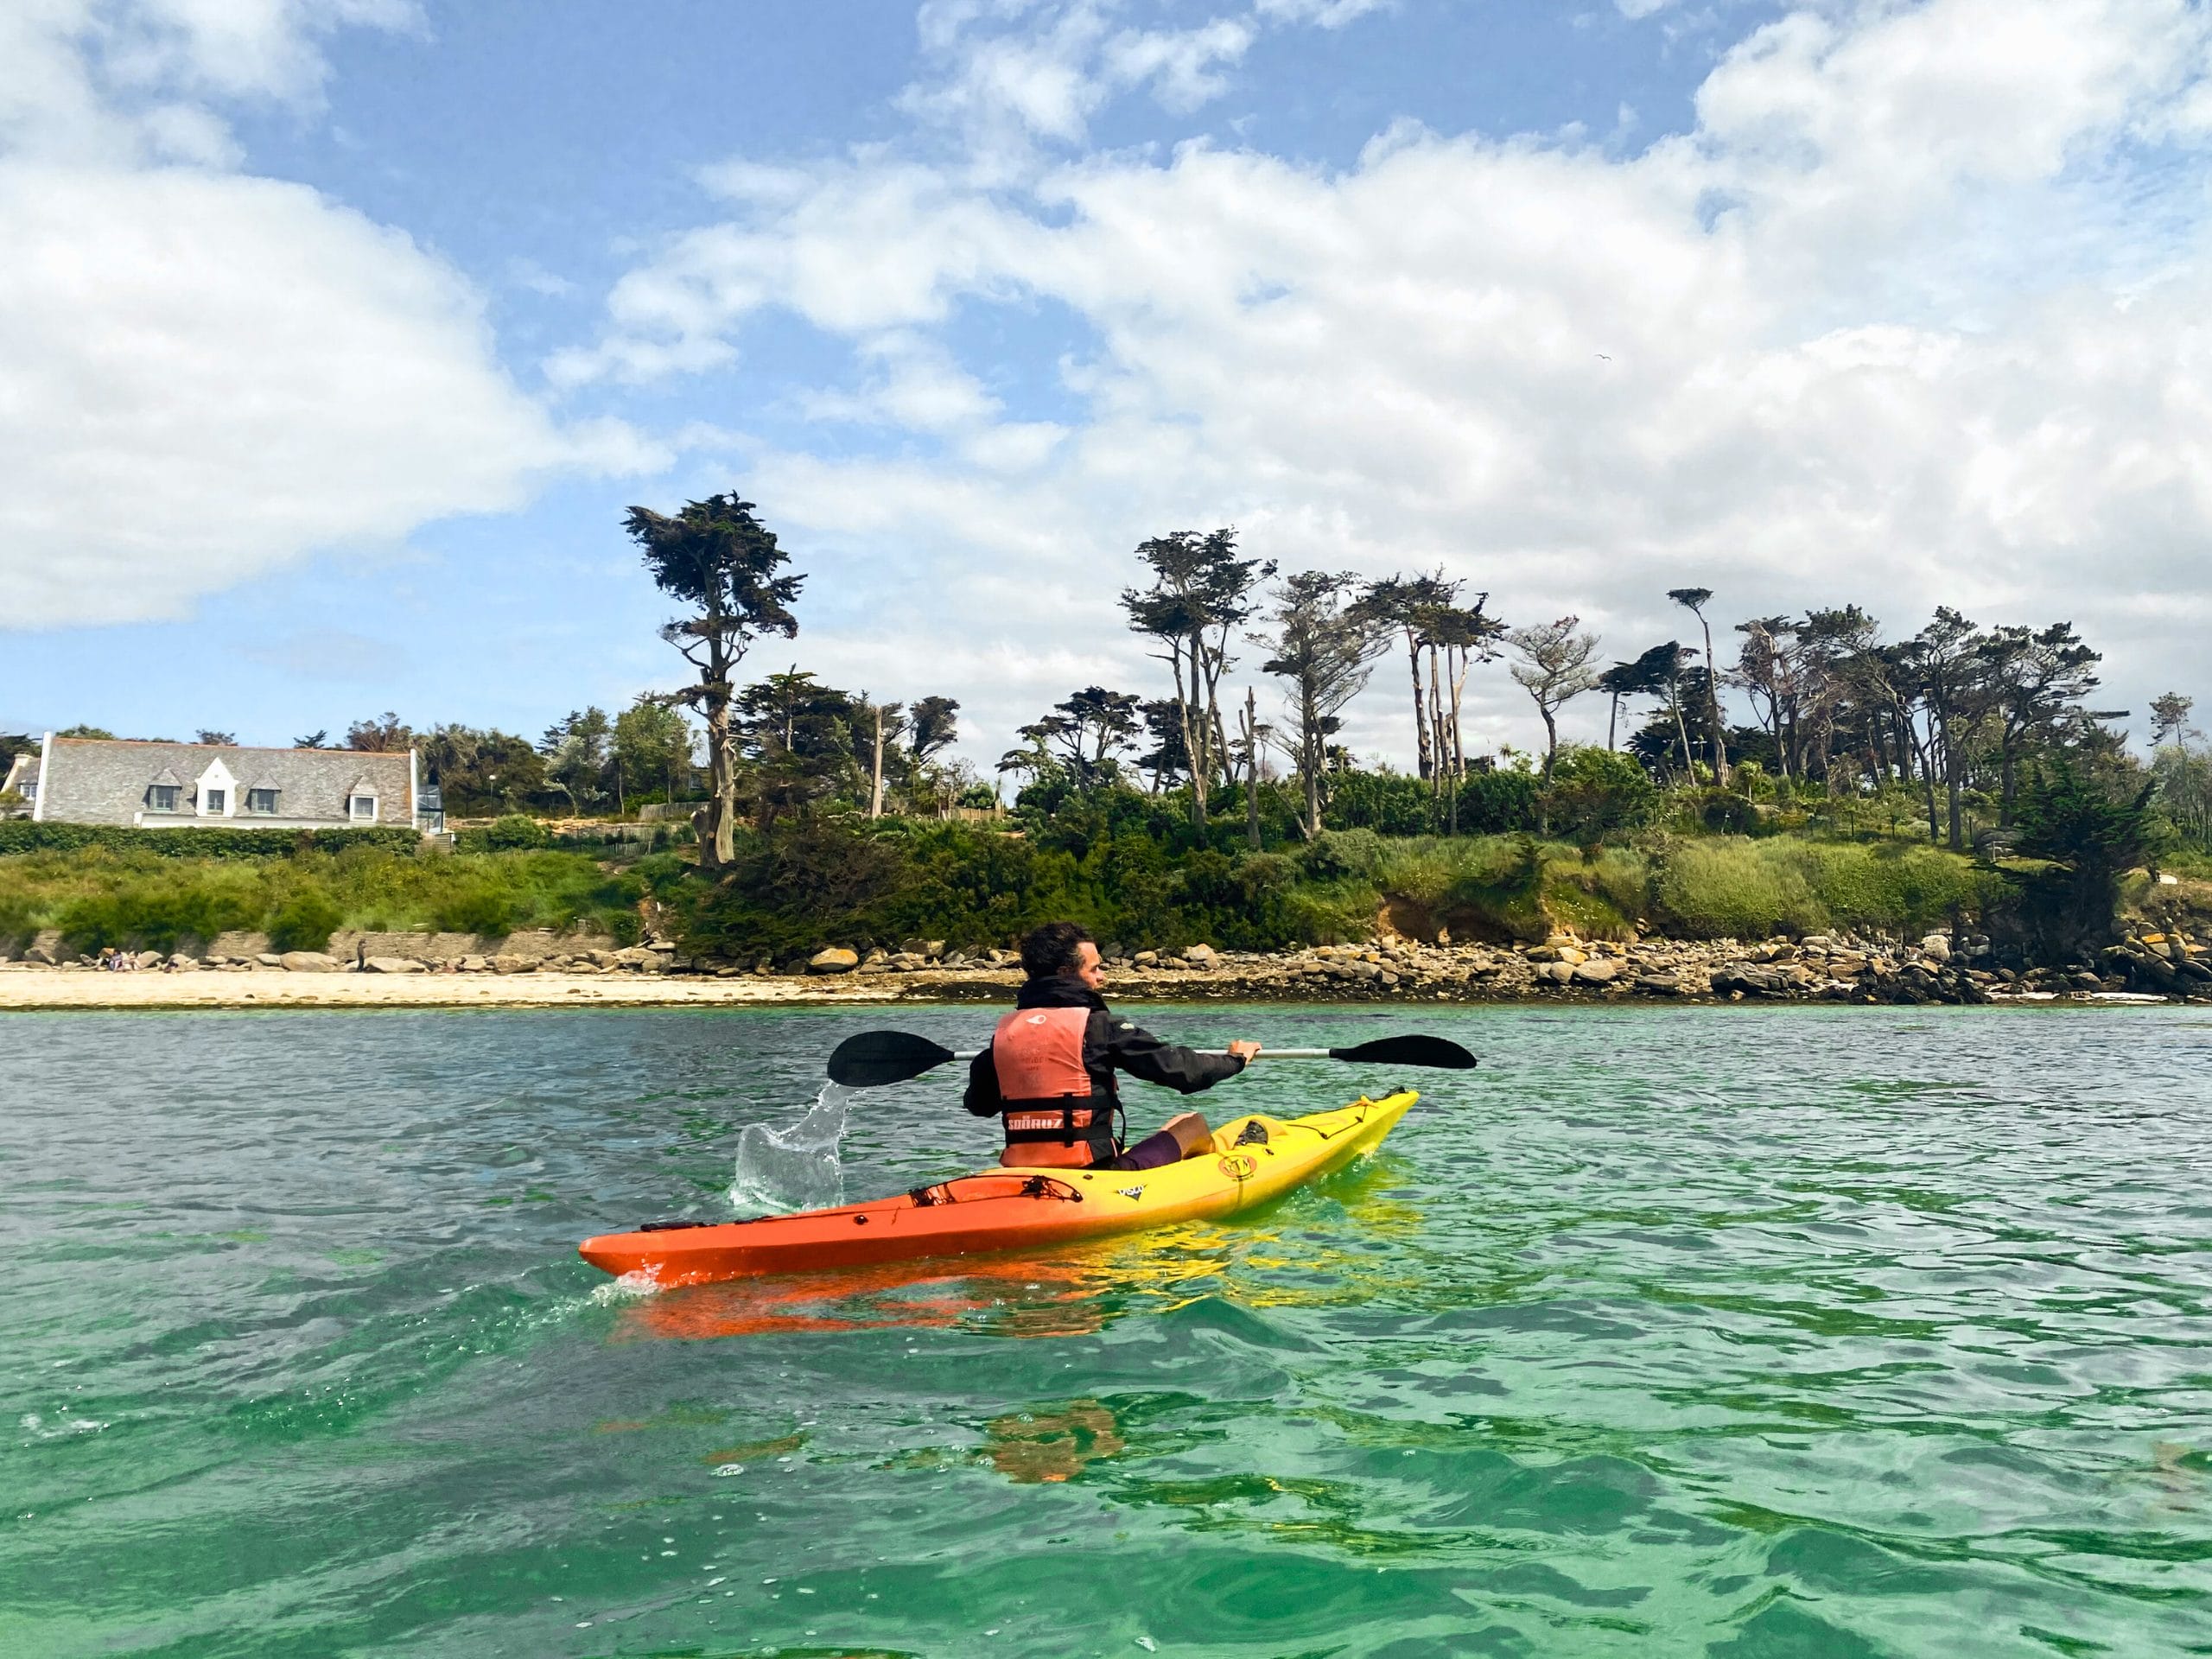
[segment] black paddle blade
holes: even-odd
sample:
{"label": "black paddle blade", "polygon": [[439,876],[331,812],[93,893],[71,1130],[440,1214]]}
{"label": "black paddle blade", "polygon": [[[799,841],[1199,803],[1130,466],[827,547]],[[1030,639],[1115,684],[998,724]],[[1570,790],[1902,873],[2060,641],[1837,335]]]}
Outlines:
{"label": "black paddle blade", "polygon": [[1462,1046],[1432,1035],[1412,1034],[1376,1039],[1350,1047],[1332,1048],[1331,1057],[1339,1061],[1452,1070],[1473,1069],[1478,1064],[1477,1058]]}
{"label": "black paddle blade", "polygon": [[869,1088],[906,1081],[957,1058],[954,1052],[919,1035],[893,1031],[861,1033],[839,1044],[828,1059],[828,1075],[833,1082],[849,1088]]}

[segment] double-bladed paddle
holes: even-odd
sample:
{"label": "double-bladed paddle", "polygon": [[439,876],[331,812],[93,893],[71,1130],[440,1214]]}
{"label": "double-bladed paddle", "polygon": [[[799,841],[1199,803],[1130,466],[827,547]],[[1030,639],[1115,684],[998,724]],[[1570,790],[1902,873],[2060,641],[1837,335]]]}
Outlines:
{"label": "double-bladed paddle", "polygon": [[[880,1030],[856,1034],[839,1044],[828,1059],[828,1074],[832,1082],[850,1088],[868,1088],[906,1082],[948,1062],[974,1058],[979,1051],[955,1052],[914,1033]],[[1346,1047],[1262,1049],[1257,1058],[1264,1059],[1326,1059],[1363,1064],[1454,1070],[1475,1068],[1478,1058],[1460,1045],[1431,1035],[1419,1033],[1379,1039]]]}

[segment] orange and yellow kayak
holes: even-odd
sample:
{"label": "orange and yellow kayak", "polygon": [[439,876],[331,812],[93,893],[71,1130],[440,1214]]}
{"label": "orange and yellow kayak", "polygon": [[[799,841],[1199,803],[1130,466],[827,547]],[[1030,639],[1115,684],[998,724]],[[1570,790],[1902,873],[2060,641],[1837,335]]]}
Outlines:
{"label": "orange and yellow kayak", "polygon": [[902,1261],[1038,1249],[1185,1221],[1222,1217],[1265,1204],[1373,1150],[1420,1096],[1408,1090],[1289,1120],[1251,1114],[1215,1130],[1211,1149],[1170,1166],[1144,1171],[991,1169],[873,1202],[720,1224],[669,1224],[588,1239],[579,1248],[583,1259],[604,1271],[664,1287],[709,1283],[761,1275],[840,1269]]}

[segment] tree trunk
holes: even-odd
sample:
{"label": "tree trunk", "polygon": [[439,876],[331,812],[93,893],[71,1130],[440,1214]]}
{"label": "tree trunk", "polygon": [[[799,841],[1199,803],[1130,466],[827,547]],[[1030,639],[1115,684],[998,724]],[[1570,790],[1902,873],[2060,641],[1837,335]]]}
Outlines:
{"label": "tree trunk", "polygon": [[2005,734],[2000,748],[2001,780],[1999,827],[2010,828],[2014,821],[2017,781],[2017,771],[2015,745],[2018,734],[2008,729]]}
{"label": "tree trunk", "polygon": [[1547,734],[1547,752],[1543,771],[1544,777],[1548,779],[1553,775],[1558,743],[1554,714],[1551,708],[1539,701],[1539,708]]}
{"label": "tree trunk", "polygon": [[1315,841],[1321,830],[1321,768],[1324,761],[1325,735],[1320,730],[1319,718],[1310,702],[1301,699],[1302,748],[1305,752],[1304,777],[1306,804],[1306,836],[1308,842]]}
{"label": "tree trunk", "polygon": [[1192,824],[1203,832],[1207,824],[1206,792],[1202,757],[1203,747],[1192,704],[1199,685],[1199,666],[1195,658],[1196,640],[1187,642],[1193,651],[1188,692],[1184,683],[1184,652],[1186,642],[1178,639],[1170,641],[1171,665],[1175,684],[1175,703],[1191,778]]}
{"label": "tree trunk", "polygon": [[1677,723],[1678,734],[1683,753],[1688,780],[1694,786],[1696,783],[1694,754],[1682,710],[1679,682],[1671,686],[1669,701]]}
{"label": "tree trunk", "polygon": [[1943,723],[1942,738],[1949,848],[1955,852],[1963,851],[1961,769],[1953,747],[1947,718]]}
{"label": "tree trunk", "polygon": [[709,767],[709,799],[696,817],[700,843],[699,867],[702,872],[715,872],[732,863],[734,855],[735,785],[729,726],[729,688],[726,677],[718,686],[710,683],[706,704]]}
{"label": "tree trunk", "polygon": [[1609,715],[1608,738],[1608,753],[1616,751],[1618,716],[1621,696],[1619,692],[1616,691],[1611,694],[1611,711]]}
{"label": "tree trunk", "polygon": [[1415,633],[1409,627],[1407,631],[1418,753],[1418,775],[1424,779],[1431,778],[1433,764],[1427,710],[1424,706],[1421,667],[1421,648]]}
{"label": "tree trunk", "polygon": [[1204,642],[1202,634],[1193,634],[1191,642],[1191,713],[1187,723],[1186,747],[1191,766],[1193,797],[1193,823],[1202,830],[1208,823],[1210,787],[1212,773],[1211,741],[1205,695]]}
{"label": "tree trunk", "polygon": [[1449,668],[1452,697],[1450,722],[1452,745],[1452,762],[1455,779],[1464,780],[1466,772],[1462,736],[1461,718],[1465,684],[1471,665],[1471,653],[1462,646]]}
{"label": "tree trunk", "polygon": [[1729,769],[1726,755],[1726,741],[1718,698],[1718,670],[1713,657],[1710,627],[1700,610],[1699,613],[1705,640],[1707,673],[1708,706],[1716,784],[1725,788],[1729,781]]}
{"label": "tree trunk", "polygon": [[1924,746],[1920,741],[1916,728],[1908,725],[1908,730],[1911,732],[1924,787],[1927,816],[1931,844],[1939,842],[1941,836],[1936,792],[1933,719],[1928,742]]}
{"label": "tree trunk", "polygon": [[885,719],[883,708],[877,706],[874,711],[874,732],[871,771],[871,787],[868,816],[872,820],[880,817],[882,810],[885,747]]}
{"label": "tree trunk", "polygon": [[1440,648],[1432,645],[1428,652],[1428,685],[1433,735],[1433,768],[1440,779],[1449,777],[1451,748],[1446,719],[1447,712],[1440,664]]}
{"label": "tree trunk", "polygon": [[1248,845],[1255,852],[1262,846],[1259,799],[1259,768],[1260,746],[1257,728],[1255,693],[1249,685],[1243,715],[1243,737],[1245,745]]}
{"label": "tree trunk", "polygon": [[1433,827],[1448,831],[1447,796],[1452,786],[1450,739],[1446,720],[1446,708],[1439,663],[1440,648],[1432,644],[1428,649],[1429,696],[1433,744],[1432,787]]}

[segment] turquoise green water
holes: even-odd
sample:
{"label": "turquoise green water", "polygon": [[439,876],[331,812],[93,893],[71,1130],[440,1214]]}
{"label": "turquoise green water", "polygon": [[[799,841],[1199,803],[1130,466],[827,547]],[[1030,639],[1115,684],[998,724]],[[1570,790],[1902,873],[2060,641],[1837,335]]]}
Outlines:
{"label": "turquoise green water", "polygon": [[[46,1655],[1003,1655],[1948,1656],[2212,1653],[2212,1019],[2192,1010],[1232,1010],[1147,1013],[1173,1035],[1318,1042],[1425,1025],[1479,1049],[1483,1071],[1443,1076],[1376,1158],[1254,1220],[963,1273],[623,1295],[575,1258],[579,1237],[657,1217],[721,1213],[739,1128],[797,1116],[838,1036],[891,1022],[957,1042],[984,1029],[985,1012],[13,1017],[0,1023],[0,1654]],[[873,1195],[987,1161],[990,1139],[942,1080],[875,1096],[847,1143],[849,1196]],[[1282,1065],[1196,1103],[1285,1112],[1397,1081]]]}

